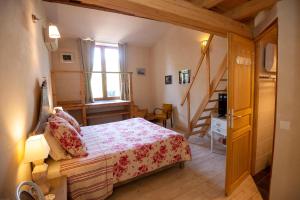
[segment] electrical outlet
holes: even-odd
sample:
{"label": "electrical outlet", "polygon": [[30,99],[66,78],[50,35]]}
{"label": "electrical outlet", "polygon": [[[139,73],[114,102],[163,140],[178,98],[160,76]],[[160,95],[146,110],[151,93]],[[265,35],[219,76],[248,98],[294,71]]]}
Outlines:
{"label": "electrical outlet", "polygon": [[280,129],[286,130],[290,130],[290,121],[280,121],[280,125],[279,123],[280,127]]}

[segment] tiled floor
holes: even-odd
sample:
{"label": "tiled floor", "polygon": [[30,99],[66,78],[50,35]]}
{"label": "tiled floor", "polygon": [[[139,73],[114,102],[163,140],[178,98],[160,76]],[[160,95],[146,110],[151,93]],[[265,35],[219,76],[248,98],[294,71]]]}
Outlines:
{"label": "tiled floor", "polygon": [[174,167],[153,175],[138,180],[115,189],[112,196],[107,199],[112,200],[210,200],[220,200],[224,199],[231,200],[239,200],[237,199],[246,200],[260,200],[262,199],[251,177],[245,180],[239,188],[229,197],[224,197],[225,163],[225,156],[220,154],[212,153],[208,147],[209,138],[202,139],[198,136],[194,136],[190,138],[193,160],[186,163],[185,169],[179,169],[178,167]]}

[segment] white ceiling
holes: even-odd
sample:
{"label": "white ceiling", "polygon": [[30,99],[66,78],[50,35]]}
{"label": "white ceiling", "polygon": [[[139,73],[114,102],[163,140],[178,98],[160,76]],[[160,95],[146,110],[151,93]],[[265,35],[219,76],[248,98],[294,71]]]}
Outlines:
{"label": "white ceiling", "polygon": [[76,37],[85,38],[89,37],[94,39],[99,42],[117,43],[120,42],[149,47],[153,45],[167,30],[173,26],[173,25],[161,22],[140,18],[114,13],[79,7],[55,3],[43,2],[49,22],[56,24],[58,27],[62,37]]}

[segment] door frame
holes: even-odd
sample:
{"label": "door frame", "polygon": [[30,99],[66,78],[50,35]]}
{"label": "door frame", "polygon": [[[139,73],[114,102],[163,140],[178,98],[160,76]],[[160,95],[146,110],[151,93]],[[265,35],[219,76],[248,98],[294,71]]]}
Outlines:
{"label": "door frame", "polygon": [[[252,146],[252,150],[251,155],[252,153],[251,160],[251,175],[254,176],[255,174],[256,157],[257,139],[258,112],[259,84],[259,67],[257,64],[257,42],[261,39],[267,34],[275,28],[277,28],[277,47],[278,45],[278,19],[276,18],[272,23],[261,32],[258,36],[254,38],[255,44],[255,60],[254,91],[253,119]],[[274,153],[275,135],[276,124],[277,114],[277,100],[278,80],[278,47],[277,50],[277,60],[276,73],[275,94],[275,105],[274,118],[273,145],[272,150]],[[273,158],[274,154],[272,154],[271,167],[273,164]],[[272,177],[272,167],[271,169],[271,179]]]}

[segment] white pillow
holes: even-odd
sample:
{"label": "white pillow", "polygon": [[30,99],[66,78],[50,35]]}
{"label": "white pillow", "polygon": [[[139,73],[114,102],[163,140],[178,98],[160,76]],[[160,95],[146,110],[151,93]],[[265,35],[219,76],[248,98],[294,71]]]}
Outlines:
{"label": "white pillow", "polygon": [[50,153],[49,153],[53,160],[57,161],[67,159],[71,159],[72,157],[62,148],[60,144],[51,133],[50,130],[49,124],[47,122],[46,124],[44,134],[44,136],[50,148]]}

